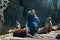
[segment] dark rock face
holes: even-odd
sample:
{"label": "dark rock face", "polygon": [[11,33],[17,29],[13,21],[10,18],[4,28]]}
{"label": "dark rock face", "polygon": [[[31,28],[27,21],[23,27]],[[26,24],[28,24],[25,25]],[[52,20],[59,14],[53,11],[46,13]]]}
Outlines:
{"label": "dark rock face", "polygon": [[32,9],[35,9],[36,11],[36,13],[40,19],[41,23],[42,24],[39,24],[43,26],[45,23],[47,17],[50,16],[51,16],[51,14],[53,10],[53,4],[52,0],[25,0],[23,1],[24,9],[24,13],[23,14],[26,18],[27,12],[28,11]]}
{"label": "dark rock face", "polygon": [[59,33],[56,37],[56,39],[60,39],[60,35]]}
{"label": "dark rock face", "polygon": [[[40,19],[40,25],[43,26],[45,25],[46,18],[50,16],[53,17],[53,16],[51,16],[53,12],[53,9],[54,9],[54,5],[52,0],[15,0],[13,1],[13,0],[9,0],[11,5],[10,6],[13,6],[9,8],[8,6],[7,9],[5,10],[5,12],[4,12],[5,22],[10,24],[15,24],[15,22],[16,20],[19,20],[20,22],[22,22],[22,25],[24,23],[23,20],[26,20],[27,19],[27,13],[29,10],[34,9],[36,10],[36,13]],[[24,10],[23,10],[23,7],[24,7]],[[25,18],[23,19],[23,17]],[[23,7],[20,6],[23,6]],[[56,14],[54,13],[54,14]],[[21,15],[23,15],[21,16]],[[21,17],[22,17],[22,18]],[[22,20],[22,21],[21,21]],[[54,22],[53,23],[54,23]]]}
{"label": "dark rock face", "polygon": [[22,17],[23,10],[23,6],[22,8],[19,4],[18,6],[18,1],[17,0],[11,1],[13,0],[10,0],[10,3],[9,3],[7,8],[5,9],[4,13],[5,23],[7,23],[11,25],[15,26],[17,20],[22,23],[23,21],[23,17],[22,19],[23,15]]}

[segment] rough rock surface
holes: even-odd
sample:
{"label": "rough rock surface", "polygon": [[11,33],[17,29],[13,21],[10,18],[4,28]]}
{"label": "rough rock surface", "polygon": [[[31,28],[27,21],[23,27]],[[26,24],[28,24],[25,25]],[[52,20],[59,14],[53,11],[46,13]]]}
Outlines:
{"label": "rough rock surface", "polygon": [[[46,27],[42,27],[44,28],[39,28],[37,32],[41,34],[44,34],[48,32]],[[55,26],[52,27],[54,28],[52,29],[57,30],[57,27]]]}
{"label": "rough rock surface", "polygon": [[20,37],[13,37],[13,33],[10,33],[5,35],[1,35],[0,38],[0,39],[5,40],[59,40],[57,39],[56,38],[56,37],[59,33],[60,35],[60,30],[56,30],[58,31],[52,31],[48,33],[44,34],[36,34],[33,38],[27,37],[22,38]]}
{"label": "rough rock surface", "polygon": [[[51,16],[53,18],[53,24],[57,24],[57,21],[58,21],[58,24],[60,21],[58,21],[59,19],[58,16],[60,15],[57,12],[52,13],[52,11],[54,10],[54,4],[56,3],[54,1],[56,1],[56,0],[53,1],[52,0],[15,0],[14,2],[13,0],[9,0],[12,7],[13,6],[12,8],[10,7],[10,9],[8,7],[7,10],[4,13],[5,14],[5,22],[10,24],[14,24],[14,22],[13,21],[15,21],[17,19],[17,20],[20,20],[21,18],[19,19],[20,16],[23,15],[24,18],[26,18],[21,20],[26,20],[27,13],[29,10],[34,9],[36,10],[36,13],[38,16],[41,22],[40,23],[42,26],[45,25],[45,22],[47,17]],[[21,10],[23,5],[23,10]],[[8,21],[7,19],[9,19]],[[22,23],[21,21],[20,22]],[[54,4],[53,3],[54,2]],[[19,13],[17,14],[17,13]],[[16,16],[18,16],[16,17]],[[55,10],[56,11],[56,10]],[[23,11],[23,12],[22,11]],[[21,13],[22,12],[22,13]],[[13,13],[13,14],[12,13]],[[57,14],[57,15],[56,14]],[[13,19],[14,18],[14,19]]]}

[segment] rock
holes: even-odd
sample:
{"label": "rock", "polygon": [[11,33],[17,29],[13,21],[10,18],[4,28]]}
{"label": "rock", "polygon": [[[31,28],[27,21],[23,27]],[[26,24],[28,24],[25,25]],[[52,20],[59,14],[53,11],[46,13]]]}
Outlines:
{"label": "rock", "polygon": [[38,40],[40,39],[29,38],[25,38],[13,37],[8,37],[3,40]]}
{"label": "rock", "polygon": [[[53,8],[52,0],[51,1],[47,0],[24,0],[23,3],[24,7],[24,11],[23,14],[25,19],[23,20],[26,20],[27,12],[32,9],[35,9],[36,11],[36,13],[40,19],[40,23],[41,21],[40,25],[43,26],[45,23],[46,18],[51,15]],[[48,13],[49,13],[49,14],[48,15]],[[46,16],[45,17],[45,15],[46,15]]]}
{"label": "rock", "polygon": [[60,36],[60,30],[58,31],[59,30],[55,31],[52,31],[46,34],[35,34],[37,35],[36,38],[32,38],[26,37],[23,38],[19,37],[13,37],[13,34],[11,33],[4,35],[0,36],[0,39],[5,40],[11,40],[9,39],[14,40],[57,40],[56,36],[59,34]]}
{"label": "rock", "polygon": [[[17,17],[19,17],[19,16],[23,15],[24,18],[24,20],[28,20],[26,19],[27,13],[29,10],[34,9],[36,10],[36,13],[39,17],[41,22],[40,25],[44,25],[45,24],[45,21],[47,17],[50,16],[53,10],[53,1],[52,0],[50,1],[49,0],[15,0],[14,2],[13,0],[9,0],[11,4],[11,6],[14,6],[13,8],[10,8],[10,9],[6,10],[6,12],[4,12],[4,15],[5,15],[5,22],[10,23],[10,24],[14,24],[13,20],[15,21],[14,19],[17,19],[17,20],[23,20],[23,18],[22,19],[17,19]],[[17,14],[18,16],[17,17],[15,17],[17,12],[19,13]],[[19,7],[17,7],[13,5],[16,5],[19,6]],[[20,10],[21,7],[23,6],[23,8]],[[13,8],[14,8],[15,11],[13,11]],[[10,23],[10,21],[13,21]],[[20,21],[22,23],[22,21]],[[22,6],[20,7],[20,6]],[[43,12],[43,11],[45,11]],[[21,12],[23,12],[21,13]],[[14,13],[16,13],[14,14]],[[48,13],[50,13],[48,14]],[[9,15],[7,16],[7,15]],[[14,15],[12,16],[12,15]],[[13,16],[15,16],[13,17]],[[6,18],[6,17],[8,17]],[[15,7],[16,7],[16,8]],[[24,8],[24,9],[23,8]],[[11,9],[11,10],[10,10]],[[17,9],[18,9],[18,10]],[[22,10],[23,9],[23,10]],[[16,10],[17,10],[17,11]],[[12,12],[13,11],[13,12]],[[6,13],[6,14],[5,13]],[[11,13],[11,14],[10,14]],[[12,13],[13,13],[13,14]],[[19,14],[19,15],[18,15]],[[46,16],[45,15],[46,15]],[[10,19],[9,18],[10,18]],[[9,19],[9,20],[8,19]],[[23,23],[24,23],[24,22]]]}
{"label": "rock", "polygon": [[23,7],[19,5],[19,1],[15,0],[16,1],[9,0],[10,2],[7,7],[4,11],[4,22],[13,26],[17,25],[16,24],[16,21],[18,21],[23,25],[22,21],[23,23],[23,10],[24,8]]}
{"label": "rock", "polygon": [[56,31],[57,27],[58,26],[53,26],[53,30],[54,28]]}
{"label": "rock", "polygon": [[57,30],[60,30],[60,24],[57,25]]}
{"label": "rock", "polygon": [[60,39],[60,34],[57,34],[56,39]]}
{"label": "rock", "polygon": [[47,33],[46,29],[44,28],[39,28],[38,31],[39,34],[43,34]]}
{"label": "rock", "polygon": [[54,28],[50,31],[48,31],[48,28],[44,27],[43,28],[39,28],[37,32],[40,34],[44,34],[48,33],[52,31],[56,31],[57,27],[55,26],[52,27]]}

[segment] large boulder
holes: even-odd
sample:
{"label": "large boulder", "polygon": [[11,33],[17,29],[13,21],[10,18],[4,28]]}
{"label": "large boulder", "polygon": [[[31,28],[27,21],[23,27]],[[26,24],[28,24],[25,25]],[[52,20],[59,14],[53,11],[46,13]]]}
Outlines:
{"label": "large boulder", "polygon": [[[53,24],[57,24],[59,21],[58,21],[58,15],[56,15],[57,14],[57,12],[56,13],[53,13],[54,7],[55,4],[54,5],[52,0],[14,0],[14,1],[13,0],[9,0],[11,5],[10,6],[13,6],[9,8],[9,7],[5,11],[4,13],[5,22],[10,24],[16,24],[14,23],[16,20],[20,20],[20,21],[22,24],[25,24],[25,22],[22,22],[24,20],[26,21],[27,20],[27,13],[29,10],[34,9],[36,10],[36,13],[40,19],[40,25],[43,26],[45,25],[45,21],[47,17],[49,17],[50,16],[53,17]],[[24,18],[20,18],[22,15]],[[22,6],[24,6],[22,7]],[[14,13],[12,14],[12,13]],[[54,2],[55,3],[55,2]],[[24,8],[23,8],[24,7]],[[56,20],[57,19],[57,20]],[[22,20],[22,21],[21,20]],[[14,22],[13,22],[14,21]]]}
{"label": "large boulder", "polygon": [[12,1],[13,0],[10,0],[10,4],[9,2],[8,6],[4,11],[4,19],[5,23],[15,26],[16,24],[17,19],[19,22],[21,22],[22,25],[23,19],[23,7],[22,7],[17,3],[20,3],[16,0]]}

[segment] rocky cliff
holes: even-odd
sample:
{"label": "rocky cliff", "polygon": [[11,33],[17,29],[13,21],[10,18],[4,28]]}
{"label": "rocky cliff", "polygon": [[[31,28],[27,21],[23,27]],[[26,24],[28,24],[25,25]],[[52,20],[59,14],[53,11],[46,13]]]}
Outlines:
{"label": "rocky cliff", "polygon": [[[18,20],[22,23],[22,25],[25,25],[23,24],[24,22],[23,22],[24,20],[26,20],[26,16],[27,16],[27,11],[29,11],[29,10],[34,9],[36,10],[36,13],[40,19],[40,25],[43,26],[45,25],[45,22],[47,17],[51,16],[52,17],[52,20],[54,25],[55,24],[55,25],[58,24],[60,22],[59,20],[59,15],[58,12],[60,12],[56,9],[55,8],[58,8],[56,7],[57,4],[56,4],[56,0],[55,0],[55,2],[51,0],[15,0],[13,1],[13,0],[9,0],[10,1],[8,5],[10,4],[11,5],[6,8],[6,10],[4,11],[4,18],[5,18],[5,22],[8,23],[12,25],[12,24],[15,25],[15,21]],[[22,19],[23,21],[21,21]],[[56,5],[55,4],[56,4]]]}

